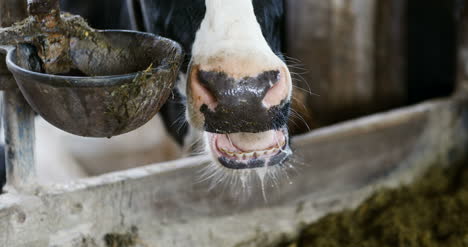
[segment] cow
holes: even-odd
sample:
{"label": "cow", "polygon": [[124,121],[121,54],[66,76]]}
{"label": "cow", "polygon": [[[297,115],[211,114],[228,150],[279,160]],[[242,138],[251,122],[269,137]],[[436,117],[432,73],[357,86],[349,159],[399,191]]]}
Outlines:
{"label": "cow", "polygon": [[212,156],[213,173],[227,173],[237,171],[249,172],[261,170],[266,171],[282,168],[292,154],[287,125],[293,88],[290,72],[281,54],[284,9],[283,0],[127,0],[84,1],[62,0],[61,5],[63,10],[84,16],[93,27],[104,29],[136,29],[167,37],[180,43],[187,55],[179,75],[177,86],[174,90],[171,97],[161,111],[161,115],[167,130],[181,145],[190,146],[196,142],[201,143],[204,150]]}

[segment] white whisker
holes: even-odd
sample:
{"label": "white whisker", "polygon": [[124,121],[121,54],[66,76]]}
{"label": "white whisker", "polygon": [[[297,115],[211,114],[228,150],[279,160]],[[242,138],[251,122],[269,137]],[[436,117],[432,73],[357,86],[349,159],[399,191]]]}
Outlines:
{"label": "white whisker", "polygon": [[294,117],[302,121],[307,128],[309,132],[310,130],[311,132],[311,128],[307,122],[302,115],[293,109],[291,108],[292,117]]}

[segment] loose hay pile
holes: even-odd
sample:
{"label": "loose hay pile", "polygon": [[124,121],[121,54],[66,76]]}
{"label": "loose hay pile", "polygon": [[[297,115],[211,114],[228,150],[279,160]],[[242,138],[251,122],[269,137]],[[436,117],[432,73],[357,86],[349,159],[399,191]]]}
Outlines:
{"label": "loose hay pile", "polygon": [[377,192],[356,209],[333,214],[327,216],[316,223],[305,228],[296,242],[283,245],[290,247],[343,247],[347,246],[366,247],[449,247],[468,247],[468,164],[454,166],[449,168],[433,167],[423,176],[411,185],[395,189],[387,189]]}

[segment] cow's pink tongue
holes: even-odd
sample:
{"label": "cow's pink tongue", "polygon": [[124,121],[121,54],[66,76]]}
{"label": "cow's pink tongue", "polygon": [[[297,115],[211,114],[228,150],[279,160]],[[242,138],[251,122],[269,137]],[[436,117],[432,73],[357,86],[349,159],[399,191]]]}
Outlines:
{"label": "cow's pink tongue", "polygon": [[232,152],[247,152],[267,150],[273,148],[280,148],[284,145],[285,141],[285,135],[280,131],[271,130],[273,131],[269,131],[260,133],[238,133],[225,135],[221,135],[218,137],[217,144],[218,148]]}

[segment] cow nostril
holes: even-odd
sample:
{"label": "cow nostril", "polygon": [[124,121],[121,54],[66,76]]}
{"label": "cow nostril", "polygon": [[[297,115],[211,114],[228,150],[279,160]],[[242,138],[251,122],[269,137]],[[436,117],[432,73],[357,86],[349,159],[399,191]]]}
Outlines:
{"label": "cow nostril", "polygon": [[204,104],[213,111],[216,108],[217,102],[216,98],[210,89],[206,81],[201,74],[201,72],[197,66],[191,69],[189,80],[189,84],[191,88],[192,99],[199,110]]}
{"label": "cow nostril", "polygon": [[231,110],[237,107],[244,107],[248,105],[259,110],[263,107],[268,108],[279,105],[287,99],[290,94],[290,78],[287,69],[281,68],[277,70],[266,71],[256,76],[250,77],[235,78],[223,72],[215,71],[205,71],[199,68],[199,66],[194,66],[191,70],[189,79],[190,83],[192,100],[196,108],[199,109],[205,105],[214,112],[218,105],[225,110],[229,108]]}
{"label": "cow nostril", "polygon": [[268,108],[281,104],[285,99],[287,99],[290,91],[290,87],[289,84],[290,80],[288,75],[289,75],[288,71],[282,68],[281,72],[278,73],[276,82],[272,82],[271,86],[268,90],[264,98],[263,99],[263,104]]}

